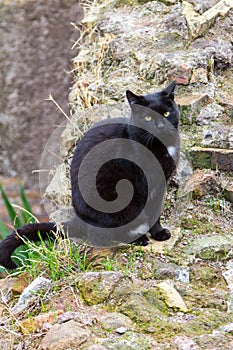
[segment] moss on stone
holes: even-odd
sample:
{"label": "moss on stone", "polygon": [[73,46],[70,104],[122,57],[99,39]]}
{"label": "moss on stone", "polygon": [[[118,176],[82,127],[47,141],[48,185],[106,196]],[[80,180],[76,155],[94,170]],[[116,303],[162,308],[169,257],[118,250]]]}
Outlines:
{"label": "moss on stone", "polygon": [[211,153],[205,152],[199,152],[195,150],[197,149],[191,149],[189,153],[189,156],[191,161],[194,168],[207,169],[212,169],[211,157]]}
{"label": "moss on stone", "polygon": [[168,310],[167,306],[163,300],[162,301],[161,295],[158,290],[157,288],[149,289],[147,289],[142,292],[143,295],[146,299],[149,304],[154,308],[155,308],[161,312],[166,315],[168,315]]}
{"label": "moss on stone", "polygon": [[24,334],[30,334],[34,333],[39,329],[39,325],[38,321],[32,318],[31,318],[24,320],[20,325],[19,330]]}
{"label": "moss on stone", "polygon": [[138,294],[134,294],[130,295],[130,296],[128,300],[127,300],[119,306],[119,311],[121,312],[132,319],[132,320],[145,329],[145,324],[147,329],[147,325],[152,324],[157,324],[160,320],[162,316],[162,314],[156,307],[152,307],[146,299],[142,295]]}
{"label": "moss on stone", "polygon": [[207,234],[211,234],[214,232],[221,234],[222,232],[222,228],[211,222],[209,222],[207,218],[202,218],[195,216],[183,216],[180,224],[183,229],[192,231],[192,235],[196,236],[197,235]]}
{"label": "moss on stone", "polygon": [[104,272],[93,272],[81,273],[78,275],[77,282],[78,287],[81,293],[83,298],[88,305],[95,305],[107,300],[110,295],[116,287],[124,277],[123,273],[119,272],[110,272],[106,271]]}
{"label": "moss on stone", "polygon": [[221,235],[217,234],[219,235],[205,236],[204,235],[200,238],[196,238],[189,243],[184,249],[185,252],[190,255],[193,255],[204,260],[214,260],[212,261],[226,260],[233,256],[231,251],[232,245],[232,237],[229,235]]}
{"label": "moss on stone", "polygon": [[152,0],[116,0],[115,5],[116,6],[123,6],[121,5],[134,6],[140,4],[144,4]]}
{"label": "moss on stone", "polygon": [[192,125],[192,119],[191,112],[189,106],[181,106],[179,107],[180,113],[180,120],[182,124],[183,125]]}
{"label": "moss on stone", "polygon": [[186,335],[191,338],[200,335],[211,334],[213,330],[214,330],[227,323],[231,323],[232,315],[220,311],[213,308],[208,310],[203,309],[197,314],[193,314],[186,316],[180,316],[178,323],[176,319],[163,318],[158,322],[153,324],[149,323],[141,326],[141,331],[146,331],[152,334],[155,339],[160,342],[172,341],[172,339],[179,335],[183,336]]}

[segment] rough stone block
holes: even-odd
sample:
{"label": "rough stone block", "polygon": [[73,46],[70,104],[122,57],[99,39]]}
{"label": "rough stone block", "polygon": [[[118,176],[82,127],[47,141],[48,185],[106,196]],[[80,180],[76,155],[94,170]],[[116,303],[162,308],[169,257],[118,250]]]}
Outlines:
{"label": "rough stone block", "polygon": [[183,1],[182,5],[183,7],[183,14],[185,17],[188,25],[190,37],[192,38],[196,38],[206,33],[210,27],[214,24],[216,18],[219,16],[225,17],[228,13],[233,7],[232,0],[220,0],[216,5],[212,7],[201,15],[194,10],[194,6],[187,1]]}
{"label": "rough stone block", "polygon": [[192,72],[190,67],[184,63],[183,63],[179,65],[173,70],[173,71],[171,75],[173,80],[176,80],[177,83],[183,85],[188,85],[191,78],[191,76]]}
{"label": "rough stone block", "polygon": [[206,68],[201,67],[199,68],[195,68],[197,69],[193,70],[192,75],[190,82],[190,84],[198,83],[202,83],[207,84],[208,82],[208,73]]}
{"label": "rough stone block", "polygon": [[233,185],[230,185],[226,187],[225,190],[225,194],[227,199],[233,203]]}
{"label": "rough stone block", "polygon": [[203,168],[214,169],[212,170],[218,169],[226,171],[233,171],[233,150],[228,149],[208,148],[194,147],[190,149],[189,153],[190,159],[194,168],[198,168],[205,169]]}
{"label": "rough stone block", "polygon": [[218,186],[214,173],[213,173],[209,170],[203,170],[197,169],[194,173],[193,175],[186,183],[180,194],[181,196],[185,196],[189,194],[192,194],[195,198],[199,198],[208,194],[213,194],[219,191]]}
{"label": "rough stone block", "polygon": [[197,116],[200,112],[201,108],[212,102],[212,100],[209,96],[208,94],[197,93],[191,95],[176,97],[176,101],[179,107],[181,118],[181,120],[182,124],[187,125],[191,125],[195,120]]}

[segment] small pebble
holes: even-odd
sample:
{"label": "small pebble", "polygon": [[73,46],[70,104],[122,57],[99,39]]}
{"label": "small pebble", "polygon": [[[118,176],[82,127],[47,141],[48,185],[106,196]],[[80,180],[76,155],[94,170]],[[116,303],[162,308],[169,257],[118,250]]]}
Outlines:
{"label": "small pebble", "polygon": [[115,330],[115,332],[119,334],[124,334],[128,329],[125,327],[120,327]]}

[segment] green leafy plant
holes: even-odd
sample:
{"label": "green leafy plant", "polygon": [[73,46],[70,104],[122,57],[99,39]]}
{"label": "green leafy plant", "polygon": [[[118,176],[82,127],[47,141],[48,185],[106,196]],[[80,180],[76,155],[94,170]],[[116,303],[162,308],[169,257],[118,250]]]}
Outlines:
{"label": "green leafy plant", "polygon": [[[84,244],[76,245],[67,239],[61,239],[58,234],[54,239],[43,240],[38,232],[39,238],[39,242],[32,242],[22,237],[24,244],[15,251],[13,257],[20,266],[12,273],[18,275],[23,271],[27,271],[34,279],[40,275],[43,270],[43,275],[47,276],[55,283],[62,279],[66,278],[76,272],[84,272],[92,270],[99,270],[100,266],[94,267],[88,252],[88,247]],[[38,221],[32,213],[31,208],[25,193],[23,185],[20,182],[19,186],[21,205],[12,204],[6,194],[2,186],[0,184],[0,191],[11,221],[12,229],[16,229],[21,226]],[[117,254],[113,257],[107,257],[100,265],[104,271],[116,271],[121,270],[127,275],[136,271],[138,263],[143,260],[143,251],[142,247],[135,247],[133,244],[126,253],[127,261],[122,263],[118,259]],[[4,223],[0,220],[0,235],[2,239],[9,234],[9,230]]]}
{"label": "green leafy plant", "polygon": [[119,270],[118,261],[117,262],[117,257],[116,254],[114,258],[109,257],[109,256],[101,262],[102,267],[103,265],[104,270],[109,271],[114,271]]}
{"label": "green leafy plant", "polygon": [[[1,184],[0,185],[0,193],[9,216],[12,228],[8,228],[3,222],[4,221],[0,220],[0,239],[2,239],[8,235],[12,229],[15,229],[26,224],[31,223],[38,221],[34,215],[32,213],[31,207],[27,198],[23,184],[19,181],[19,189],[20,201],[21,201],[20,205],[14,204],[11,203],[8,196],[7,195]],[[16,250],[15,254],[18,255],[18,251],[25,251],[25,247],[22,247]],[[25,255],[25,259],[27,257],[26,253]]]}
{"label": "green leafy plant", "polygon": [[[24,187],[20,181],[19,186],[19,191],[20,195],[21,205],[12,204],[10,201],[1,184],[0,185],[0,192],[9,216],[11,223],[14,228],[17,228],[26,224],[36,222],[37,220],[33,214],[28,200],[25,191]],[[0,233],[1,238],[3,238],[7,235],[8,235],[10,230],[8,229],[4,223],[0,219],[0,229],[1,235]]]}
{"label": "green leafy plant", "polygon": [[34,279],[40,275],[41,271],[53,281],[55,282],[59,280],[67,277],[75,271],[78,272],[83,272],[91,270],[91,263],[88,261],[85,246],[81,245],[76,246],[68,239],[61,239],[58,237],[54,240],[49,239],[45,241],[40,237],[40,233],[38,233],[40,239],[40,243],[30,242],[25,239],[25,244],[27,255],[26,259],[24,252],[18,254],[17,259],[19,262],[20,266],[18,270],[27,271],[32,275]]}

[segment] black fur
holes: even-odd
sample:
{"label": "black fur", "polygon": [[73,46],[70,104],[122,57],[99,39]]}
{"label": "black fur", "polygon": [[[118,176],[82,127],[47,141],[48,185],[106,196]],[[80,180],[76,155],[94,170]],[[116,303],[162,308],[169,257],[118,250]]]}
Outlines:
{"label": "black fur", "polygon": [[[162,116],[169,111],[169,115],[166,119],[176,128],[178,127],[179,117],[178,109],[174,101],[174,92],[177,84],[173,82],[165,89],[159,92],[143,96],[138,96],[130,91],[125,92],[132,110],[131,119],[121,118],[117,118],[110,123],[100,122],[88,131],[76,147],[71,165],[71,172],[72,200],[73,206],[78,217],[96,227],[104,227],[108,228],[121,226],[131,221],[141,212],[150,193],[148,193],[146,178],[140,168],[128,160],[118,158],[116,148],[116,157],[100,168],[96,180],[96,186],[99,193],[106,201],[112,201],[117,197],[116,189],[116,185],[120,179],[127,179],[133,184],[134,190],[134,194],[129,206],[118,212],[109,214],[100,212],[95,210],[86,203],[82,196],[79,188],[78,173],[82,160],[87,153],[96,145],[106,140],[114,140],[120,138],[132,140],[139,142],[148,148],[155,156],[159,162],[163,170],[167,182],[174,172],[176,167],[176,163],[166,147],[157,137],[151,137],[149,133],[145,132],[144,125],[145,119],[139,120],[141,127],[136,127],[128,122],[138,117],[134,112],[134,106],[140,105],[157,112]],[[56,223],[38,223],[26,225],[14,231],[0,243],[0,264],[9,269],[15,269],[16,265],[11,258],[11,255],[15,249],[24,243],[23,238],[33,241],[39,241],[38,231],[44,240],[49,236],[52,237],[57,230]],[[162,227],[159,220],[151,227],[149,232],[154,239],[160,241],[165,240],[170,238],[170,232]],[[82,236],[81,227],[71,226],[66,222],[65,227],[69,234],[71,230],[75,231],[72,235]],[[145,246],[148,242],[147,235],[143,235],[134,242]],[[87,196],[91,197],[94,194],[91,186],[87,181],[86,186]],[[171,146],[177,147],[177,152],[179,152],[179,144],[172,144],[178,141],[171,141]],[[153,212],[148,212],[146,216],[153,217]],[[128,152],[138,152],[132,147]]]}

